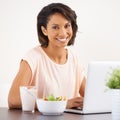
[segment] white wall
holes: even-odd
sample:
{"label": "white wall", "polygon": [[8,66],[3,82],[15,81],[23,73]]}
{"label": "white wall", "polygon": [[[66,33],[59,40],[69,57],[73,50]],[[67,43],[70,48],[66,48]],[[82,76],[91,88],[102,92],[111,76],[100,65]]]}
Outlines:
{"label": "white wall", "polygon": [[[120,12],[120,1],[118,0],[76,0],[78,1],[72,0],[61,0],[61,2],[66,3],[72,7],[76,12],[78,17],[78,21],[79,31],[76,38],[75,47],[76,51],[78,52],[83,63],[85,66],[89,61],[94,60],[120,60],[120,53],[119,55],[120,47]],[[41,8],[45,5],[52,2],[59,2],[59,0],[0,0],[0,56],[1,54],[0,61],[0,84],[9,83],[11,83],[14,77],[18,70],[20,60],[25,53],[31,48],[38,44],[37,34],[36,29],[36,17]]]}

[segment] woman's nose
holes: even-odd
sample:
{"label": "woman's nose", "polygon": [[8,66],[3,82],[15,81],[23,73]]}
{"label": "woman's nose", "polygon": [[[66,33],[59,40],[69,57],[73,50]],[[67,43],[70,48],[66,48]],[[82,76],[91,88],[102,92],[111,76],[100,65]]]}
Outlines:
{"label": "woman's nose", "polygon": [[65,28],[61,28],[59,31],[59,35],[63,36],[67,36],[66,35],[67,32]]}

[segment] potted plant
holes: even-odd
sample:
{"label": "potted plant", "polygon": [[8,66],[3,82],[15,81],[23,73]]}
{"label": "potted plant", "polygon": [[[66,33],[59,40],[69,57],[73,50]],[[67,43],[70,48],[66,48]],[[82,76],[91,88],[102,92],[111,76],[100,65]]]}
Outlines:
{"label": "potted plant", "polygon": [[113,69],[113,70],[106,84],[107,87],[111,89],[120,89],[120,67],[118,68]]}
{"label": "potted plant", "polygon": [[112,96],[112,116],[113,120],[120,120],[120,67],[116,67],[118,68],[113,69],[111,73],[110,75],[109,73],[109,77],[106,83],[106,85],[110,90],[111,88]]}

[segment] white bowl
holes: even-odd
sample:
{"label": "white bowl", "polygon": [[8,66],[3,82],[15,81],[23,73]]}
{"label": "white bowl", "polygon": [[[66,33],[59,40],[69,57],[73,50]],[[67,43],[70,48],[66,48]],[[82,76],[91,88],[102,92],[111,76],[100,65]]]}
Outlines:
{"label": "white bowl", "polygon": [[48,101],[41,99],[37,99],[36,101],[38,110],[44,115],[59,115],[63,114],[64,110],[65,112],[67,101]]}

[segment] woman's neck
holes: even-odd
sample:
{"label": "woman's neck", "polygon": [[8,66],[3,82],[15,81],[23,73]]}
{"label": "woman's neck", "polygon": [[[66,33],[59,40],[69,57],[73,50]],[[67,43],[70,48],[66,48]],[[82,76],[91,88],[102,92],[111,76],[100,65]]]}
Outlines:
{"label": "woman's neck", "polygon": [[48,47],[46,48],[42,48],[50,59],[56,63],[59,64],[65,64],[67,61],[68,56],[68,52],[67,49],[63,48],[59,48],[55,49]]}

